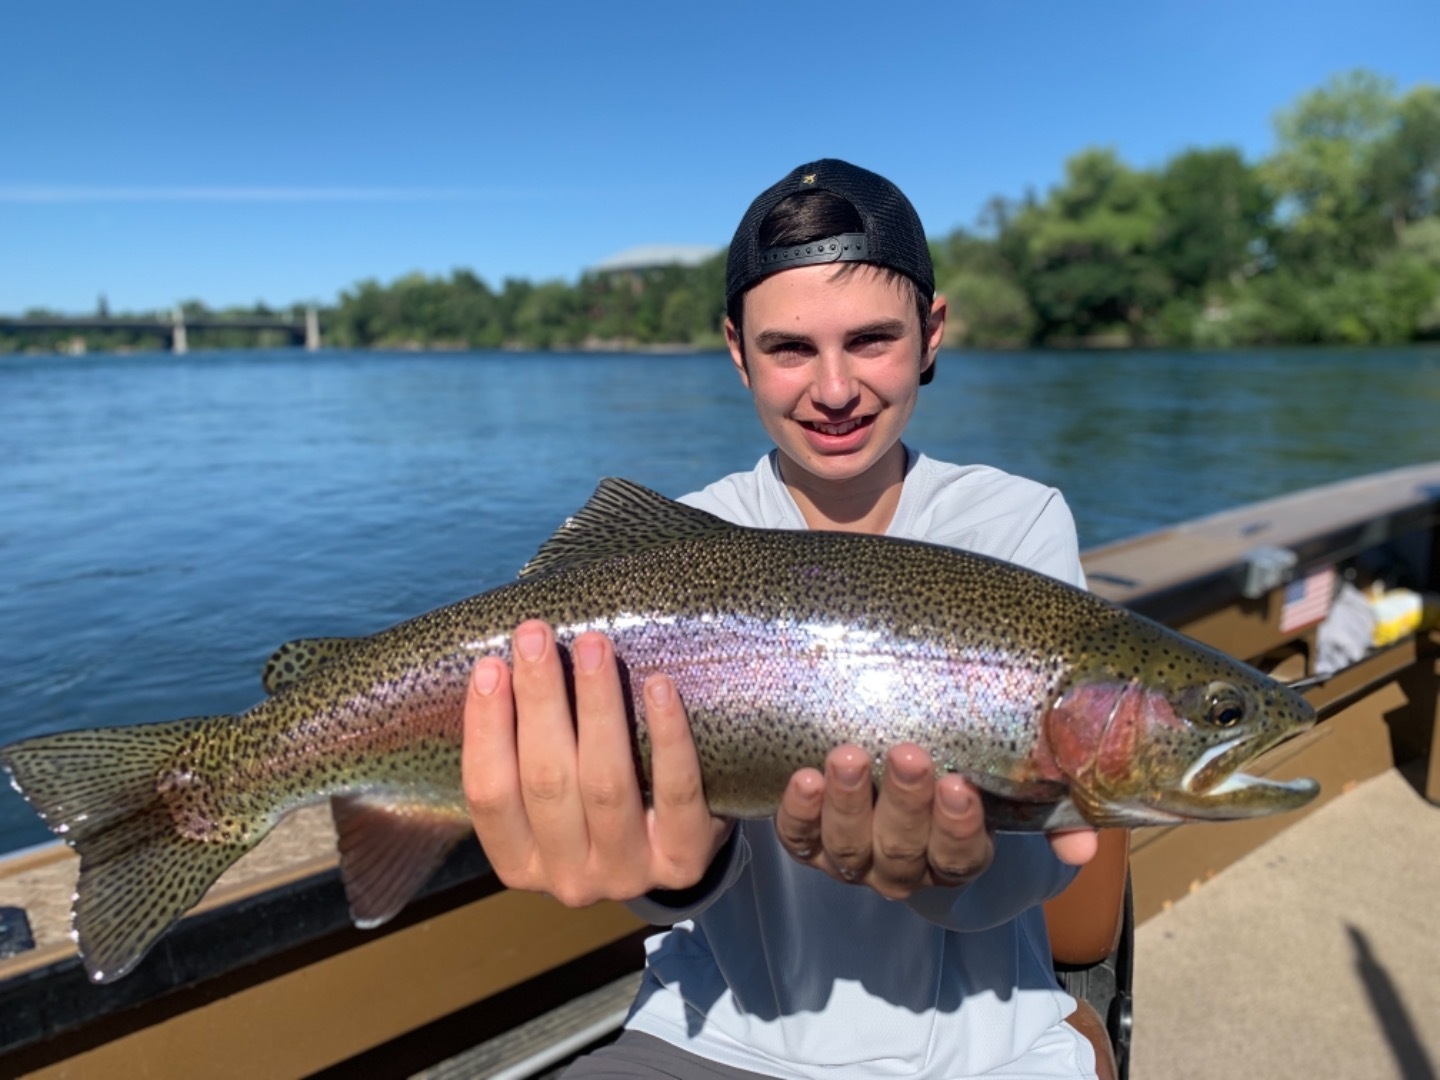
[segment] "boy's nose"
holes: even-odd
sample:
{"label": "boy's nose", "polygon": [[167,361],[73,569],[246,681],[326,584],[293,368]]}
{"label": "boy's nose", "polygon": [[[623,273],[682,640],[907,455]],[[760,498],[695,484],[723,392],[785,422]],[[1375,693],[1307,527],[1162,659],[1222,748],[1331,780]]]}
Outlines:
{"label": "boy's nose", "polygon": [[816,404],[830,410],[842,410],[858,397],[858,386],[849,359],[842,354],[820,356],[814,385],[812,389],[812,398]]}

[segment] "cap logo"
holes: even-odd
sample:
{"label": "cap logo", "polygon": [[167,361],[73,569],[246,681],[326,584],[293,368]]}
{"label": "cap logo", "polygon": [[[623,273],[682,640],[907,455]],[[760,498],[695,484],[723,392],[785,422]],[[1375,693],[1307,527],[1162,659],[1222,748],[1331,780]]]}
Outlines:
{"label": "cap logo", "polygon": [[803,175],[801,179],[801,184],[815,184],[817,174],[812,173]]}

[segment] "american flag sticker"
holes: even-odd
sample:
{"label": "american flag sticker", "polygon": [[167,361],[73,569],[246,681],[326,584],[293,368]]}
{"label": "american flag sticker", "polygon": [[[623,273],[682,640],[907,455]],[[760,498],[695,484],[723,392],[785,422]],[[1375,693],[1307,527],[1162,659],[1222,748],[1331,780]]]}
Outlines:
{"label": "american flag sticker", "polygon": [[1336,577],[1334,567],[1328,565],[1311,571],[1286,585],[1280,615],[1280,632],[1290,632],[1322,621],[1329,612],[1335,589]]}

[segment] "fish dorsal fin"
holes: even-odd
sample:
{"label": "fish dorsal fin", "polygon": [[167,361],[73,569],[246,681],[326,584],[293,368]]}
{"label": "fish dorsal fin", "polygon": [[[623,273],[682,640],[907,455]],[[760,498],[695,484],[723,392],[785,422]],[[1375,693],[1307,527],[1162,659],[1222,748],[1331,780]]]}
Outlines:
{"label": "fish dorsal fin", "polygon": [[455,844],[474,831],[468,816],[457,810],[391,803],[372,796],[336,796],[330,801],[336,830],[341,873],[354,924],[364,929],[379,925],[401,911],[439,867]]}
{"label": "fish dorsal fin", "polygon": [[713,515],[671,500],[629,480],[604,477],[587,503],[575,514],[566,520],[520,571],[520,578],[596,562],[649,548],[664,547],[682,540],[715,536],[738,528]]}
{"label": "fish dorsal fin", "polygon": [[262,684],[268,694],[273,694],[303,679],[325,664],[350,651],[361,638],[333,637],[319,637],[293,640],[280,646],[267,661],[262,676]]}

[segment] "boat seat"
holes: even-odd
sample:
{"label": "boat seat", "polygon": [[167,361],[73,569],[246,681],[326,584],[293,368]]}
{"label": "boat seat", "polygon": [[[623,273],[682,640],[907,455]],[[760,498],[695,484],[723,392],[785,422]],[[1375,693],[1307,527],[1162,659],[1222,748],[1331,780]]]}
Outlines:
{"label": "boat seat", "polygon": [[1077,998],[1077,1009],[1066,1019],[1068,1023],[1087,1039],[1095,1050],[1096,1074],[1099,1080],[1119,1080],[1118,1064],[1107,1028],[1094,1006],[1085,998]]}
{"label": "boat seat", "polygon": [[[1077,1001],[1077,1011],[1067,1021],[1088,1038],[1095,1048],[1098,1075],[1103,1080],[1124,1080],[1128,1046],[1129,1024],[1129,956],[1122,938],[1129,910],[1128,865],[1130,835],[1127,829],[1101,829],[1096,857],[1080,869],[1074,881],[1060,895],[1043,905],[1055,966],[1063,981]],[[1088,972],[1097,971],[1119,952],[1124,954],[1122,962],[1113,969],[1114,986],[1104,986],[1108,1015],[1103,1017],[1082,991],[1088,986]]]}

